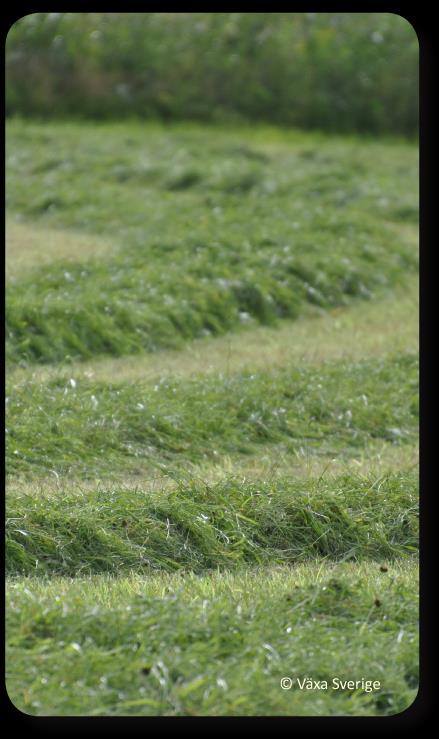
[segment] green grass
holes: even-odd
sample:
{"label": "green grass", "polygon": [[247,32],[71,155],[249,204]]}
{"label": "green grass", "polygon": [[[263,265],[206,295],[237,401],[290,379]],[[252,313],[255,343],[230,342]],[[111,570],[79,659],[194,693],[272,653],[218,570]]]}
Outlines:
{"label": "green grass", "polygon": [[[291,568],[261,568],[203,575],[163,575],[61,579],[56,577],[11,579],[8,586],[8,664],[7,683],[9,695],[20,710],[36,715],[331,715],[390,715],[405,710],[415,698],[418,679],[417,660],[418,597],[416,564],[409,561],[332,564],[320,560]],[[334,678],[380,680],[379,691],[339,690],[281,690],[280,679],[309,677],[330,682]]]}
{"label": "green grass", "polygon": [[[416,149],[407,143],[334,138],[266,128],[200,128],[195,126],[42,124],[14,120],[8,123],[7,325],[7,682],[12,702],[30,715],[389,715],[403,711],[415,698],[418,679],[417,503],[418,361]],[[280,678],[380,680],[380,690],[281,690]]]}
{"label": "green grass", "polygon": [[[251,373],[300,365],[307,366],[318,366],[323,362],[345,361],[349,363],[401,353],[417,353],[419,344],[419,325],[418,310],[419,288],[418,280],[415,275],[373,301],[358,301],[346,308],[327,309],[312,307],[296,320],[283,322],[275,326],[258,326],[245,333],[245,341],[241,332],[227,334],[221,337],[206,337],[191,341],[184,349],[166,350],[131,357],[101,357],[78,363],[65,362],[52,365],[32,365],[28,367],[7,367],[8,380],[13,384],[26,380],[45,382],[50,379],[71,379],[73,370],[77,383],[85,378],[100,382],[113,383],[116,376],[118,382],[156,382],[165,377],[185,379],[215,374],[229,375],[247,371]],[[68,238],[57,230],[35,230],[24,245],[21,237],[30,235],[30,226],[12,230],[17,248],[7,265],[8,269],[19,272],[34,259],[53,258],[53,250],[63,235],[62,245],[72,249],[75,256],[84,246],[84,242],[75,236]],[[103,249],[104,244],[91,242],[96,249]],[[415,243],[416,233],[411,235]]]}
{"label": "green grass", "polygon": [[105,258],[101,255],[74,261],[63,259],[28,270],[18,279],[11,277],[7,294],[7,354],[9,363],[55,362],[104,355],[118,356],[177,346],[191,339],[299,316],[308,304],[326,307],[345,305],[354,298],[373,299],[374,293],[401,280],[417,266],[417,253],[393,226],[417,221],[416,150],[407,144],[362,142],[305,135],[297,132],[279,134],[263,128],[249,134],[217,129],[213,132],[186,125],[165,130],[152,126],[41,124],[12,121],[8,127],[8,207],[13,217],[109,236],[119,245]]}
{"label": "green grass", "polygon": [[206,569],[283,561],[296,562],[316,557],[345,560],[390,558],[417,551],[417,476],[408,473],[371,479],[351,476],[314,480],[278,480],[267,483],[261,481],[227,480],[211,485],[198,482],[182,483],[169,492],[163,490],[155,495],[141,488],[123,489],[102,485],[95,493],[88,490],[71,492],[59,490],[55,496],[35,495],[17,492],[8,496],[7,559],[10,574],[65,574],[71,576],[104,572],[142,571],[149,568],[171,571],[181,568],[201,572]]}
{"label": "green grass", "polygon": [[183,381],[167,377],[156,383],[99,383],[85,379],[53,379],[45,383],[27,381],[7,387],[7,468],[10,475],[22,473],[33,475],[117,476],[118,472],[141,472],[159,466],[184,468],[190,462],[219,461],[221,456],[235,452],[246,454],[255,453],[261,445],[277,444],[290,453],[303,447],[318,454],[346,455],[373,440],[382,440],[394,444],[414,443],[418,432],[417,356],[406,354],[354,363],[329,364],[314,368],[284,369],[276,372],[242,373]]}

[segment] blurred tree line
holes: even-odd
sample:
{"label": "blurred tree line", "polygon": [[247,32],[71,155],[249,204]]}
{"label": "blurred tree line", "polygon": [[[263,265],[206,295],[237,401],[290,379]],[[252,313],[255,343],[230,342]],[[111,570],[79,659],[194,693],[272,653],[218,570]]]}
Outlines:
{"label": "blurred tree line", "polygon": [[84,117],[96,119],[134,117],[174,120],[227,121],[248,120],[340,132],[393,133],[412,136],[418,131],[418,43],[415,31],[403,17],[388,13],[35,13],[18,20],[9,32],[6,47],[6,115],[46,117]]}

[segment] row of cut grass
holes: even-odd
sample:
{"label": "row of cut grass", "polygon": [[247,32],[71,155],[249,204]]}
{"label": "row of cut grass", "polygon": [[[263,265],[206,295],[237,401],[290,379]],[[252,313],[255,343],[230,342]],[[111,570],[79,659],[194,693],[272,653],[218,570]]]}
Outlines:
{"label": "row of cut grass", "polygon": [[120,573],[127,570],[139,572],[157,569],[168,571],[182,569],[198,571],[215,568],[234,568],[242,565],[281,562],[298,562],[319,557],[340,561],[348,560],[393,558],[417,551],[417,477],[412,472],[371,479],[348,475],[336,479],[278,480],[267,482],[226,479],[212,485],[190,481],[158,494],[131,488],[101,486],[94,490],[59,491],[55,496],[37,496],[19,492],[9,493],[7,510],[7,561],[9,574],[39,575],[43,574],[75,576],[103,572]]}
{"label": "row of cut grass", "polygon": [[262,373],[213,376],[186,381],[166,377],[156,383],[98,383],[88,379],[54,379],[42,384],[38,382],[11,383],[7,390],[7,462],[9,475],[73,474],[85,477],[142,471],[149,467],[184,466],[189,462],[219,461],[222,455],[255,452],[261,444],[281,444],[288,451],[312,448],[316,454],[337,455],[363,447],[371,440],[378,439],[397,444],[415,441],[418,427],[417,355],[403,354],[351,364],[326,364],[319,368],[305,367]]}
{"label": "row of cut grass", "polygon": [[[225,246],[223,254],[228,263],[219,264],[217,255],[222,246],[190,243],[184,244],[185,266],[172,258],[169,267],[165,270],[163,253],[155,264],[149,253],[82,263],[53,265],[13,284],[7,294],[7,315],[8,359],[11,363],[54,362],[71,358],[87,359],[95,355],[121,355],[179,346],[186,340],[237,329],[254,321],[264,324],[274,323],[280,318],[293,318],[300,314],[306,302],[325,307],[343,305],[355,296],[370,298],[373,290],[394,282],[416,266],[417,257],[410,248],[403,248],[392,233],[376,237],[363,230],[352,232],[363,243],[372,240],[382,255],[377,258],[367,253],[368,246],[358,259],[342,257],[345,247],[335,237],[331,257],[309,255],[315,244],[301,245],[302,257],[289,257],[280,242],[259,251],[251,246],[245,251],[232,243]],[[237,271],[230,257],[239,248],[240,263]],[[321,254],[328,247],[327,243],[317,248]],[[325,242],[328,237],[324,229],[320,235]],[[246,266],[246,255],[252,263]]]}
{"label": "row of cut grass", "polygon": [[[256,322],[267,324],[299,315],[309,303],[326,308],[347,303],[354,297],[371,298],[376,290],[396,283],[417,266],[417,253],[390,225],[417,222],[416,153],[410,145],[378,145],[369,143],[359,148],[356,142],[284,134],[271,149],[263,134],[245,148],[235,134],[219,129],[217,138],[196,128],[175,128],[166,133],[150,127],[96,127],[60,124],[42,127],[13,121],[8,132],[8,207],[15,218],[40,220],[41,225],[75,228],[92,234],[109,235],[119,244],[119,251],[78,261],[64,260],[11,277],[7,300],[7,354],[11,364],[59,362],[69,358],[85,359],[101,355],[119,356],[181,345],[184,340],[231,331]],[[202,175],[190,176],[195,162]]]}
{"label": "row of cut grass", "polygon": [[[85,377],[99,382],[128,381],[157,381],[167,375],[182,378],[213,373],[229,374],[241,371],[252,372],[302,364],[320,365],[324,361],[354,361],[401,352],[417,352],[419,343],[418,295],[419,284],[416,276],[373,301],[359,301],[347,308],[343,307],[326,310],[312,306],[294,322],[286,320],[276,326],[260,326],[247,331],[244,336],[239,333],[193,340],[183,349],[144,354],[136,357],[100,358],[87,361],[8,368],[8,377],[17,382],[28,379],[45,382],[49,379],[63,377],[67,381],[72,375],[80,381]],[[47,234],[53,240],[60,234],[49,230]],[[416,232],[412,229],[410,235],[415,248]],[[38,232],[37,240],[42,246],[42,235]],[[77,250],[81,249],[82,240],[78,239]]]}

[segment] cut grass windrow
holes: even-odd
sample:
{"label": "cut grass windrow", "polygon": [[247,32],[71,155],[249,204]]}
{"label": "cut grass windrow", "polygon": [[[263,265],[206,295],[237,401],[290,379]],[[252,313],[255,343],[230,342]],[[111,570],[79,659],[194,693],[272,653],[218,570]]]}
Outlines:
{"label": "cut grass windrow", "polygon": [[[349,306],[326,310],[313,306],[296,320],[283,322],[275,326],[260,326],[247,330],[245,334],[239,333],[193,340],[183,349],[146,353],[137,357],[97,358],[87,361],[8,368],[8,378],[16,382],[27,379],[43,381],[63,377],[67,381],[73,375],[76,379],[91,378],[96,381],[112,382],[158,380],[166,375],[184,378],[215,373],[228,375],[241,371],[258,371],[298,365],[317,365],[329,361],[354,361],[403,352],[419,352],[419,281],[415,274],[403,284],[386,292],[378,299],[371,301],[359,301]],[[39,232],[32,232],[41,252],[44,243],[57,241],[50,229],[44,236]],[[81,240],[74,238],[75,254],[83,248]],[[416,243],[416,231],[412,232],[412,239]]]}
{"label": "cut grass windrow", "polygon": [[142,492],[141,488],[128,490],[104,487],[94,491],[58,493],[54,496],[37,496],[17,493],[9,495],[7,510],[7,564],[9,574],[36,575],[44,574],[74,576],[108,572],[164,570],[171,571],[182,569],[198,572],[214,568],[233,568],[247,564],[265,564],[277,562],[297,562],[318,557],[342,561],[349,560],[395,558],[417,551],[417,477],[411,473],[371,479],[347,476],[330,480],[277,480],[270,483],[239,480],[224,480],[211,486],[195,481],[180,484],[173,490],[156,494]]}
{"label": "cut grass windrow", "polygon": [[[10,364],[45,363],[107,355],[117,356],[182,346],[184,341],[240,329],[243,324],[274,324],[281,318],[294,318],[303,312],[306,302],[327,307],[347,304],[353,297],[371,298],[375,289],[394,283],[416,267],[417,258],[411,249],[404,250],[392,233],[384,237],[385,245],[369,248],[383,251],[380,257],[371,256],[364,246],[364,256],[344,258],[345,246],[331,245],[331,257],[310,256],[313,250],[324,252],[325,246],[314,247],[319,234],[315,231],[313,236],[314,244],[302,245],[303,257],[288,256],[289,247],[276,243],[258,248],[187,243],[183,250],[187,256],[186,274],[182,274],[182,265],[172,259],[168,268],[164,270],[162,253],[158,265],[150,249],[143,254],[104,261],[50,266],[13,285],[7,292],[7,353]],[[354,239],[379,243],[380,239],[368,233],[356,231]],[[239,271],[234,264],[233,254],[240,251]],[[223,247],[225,256],[219,254]]]}
{"label": "cut grass windrow", "polygon": [[97,476],[109,476],[159,467],[185,466],[188,462],[219,461],[222,455],[255,453],[261,444],[283,444],[286,451],[309,449],[320,455],[345,453],[363,447],[373,438],[396,444],[416,441],[418,426],[418,388],[417,355],[407,354],[349,364],[331,364],[282,370],[277,372],[212,376],[184,382],[167,377],[156,383],[96,383],[91,380],[57,379],[43,384],[38,382],[11,383],[7,390],[7,462],[9,474]]}
{"label": "cut grass windrow", "polygon": [[90,234],[92,251],[95,236],[109,236],[120,248],[77,261],[66,259],[60,231],[60,259],[11,276],[7,297],[7,354],[10,364],[46,363],[103,356],[120,356],[181,346],[184,341],[299,316],[309,303],[325,308],[349,303],[354,298],[371,298],[376,291],[398,283],[417,268],[417,250],[391,226],[417,223],[417,176],[416,149],[407,145],[386,145],[315,138],[296,133],[280,134],[270,149],[270,133],[254,137],[254,144],[243,147],[241,136],[218,129],[218,136],[194,127],[171,129],[164,134],[153,127],[132,126],[127,128],[57,124],[42,126],[12,121],[8,129],[8,199],[11,216],[59,228],[72,228]]}

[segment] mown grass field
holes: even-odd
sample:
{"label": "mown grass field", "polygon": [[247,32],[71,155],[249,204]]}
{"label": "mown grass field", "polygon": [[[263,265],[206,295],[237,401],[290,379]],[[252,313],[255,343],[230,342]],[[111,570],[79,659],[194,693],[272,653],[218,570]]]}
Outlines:
{"label": "mown grass field", "polygon": [[[7,644],[9,697],[22,712],[40,715],[389,715],[403,711],[416,697],[418,676],[417,550],[418,346],[417,269],[417,147],[404,141],[333,137],[267,128],[200,128],[192,125],[32,123],[15,120],[8,122],[7,153]],[[381,689],[282,690],[282,677],[380,681]]]}

